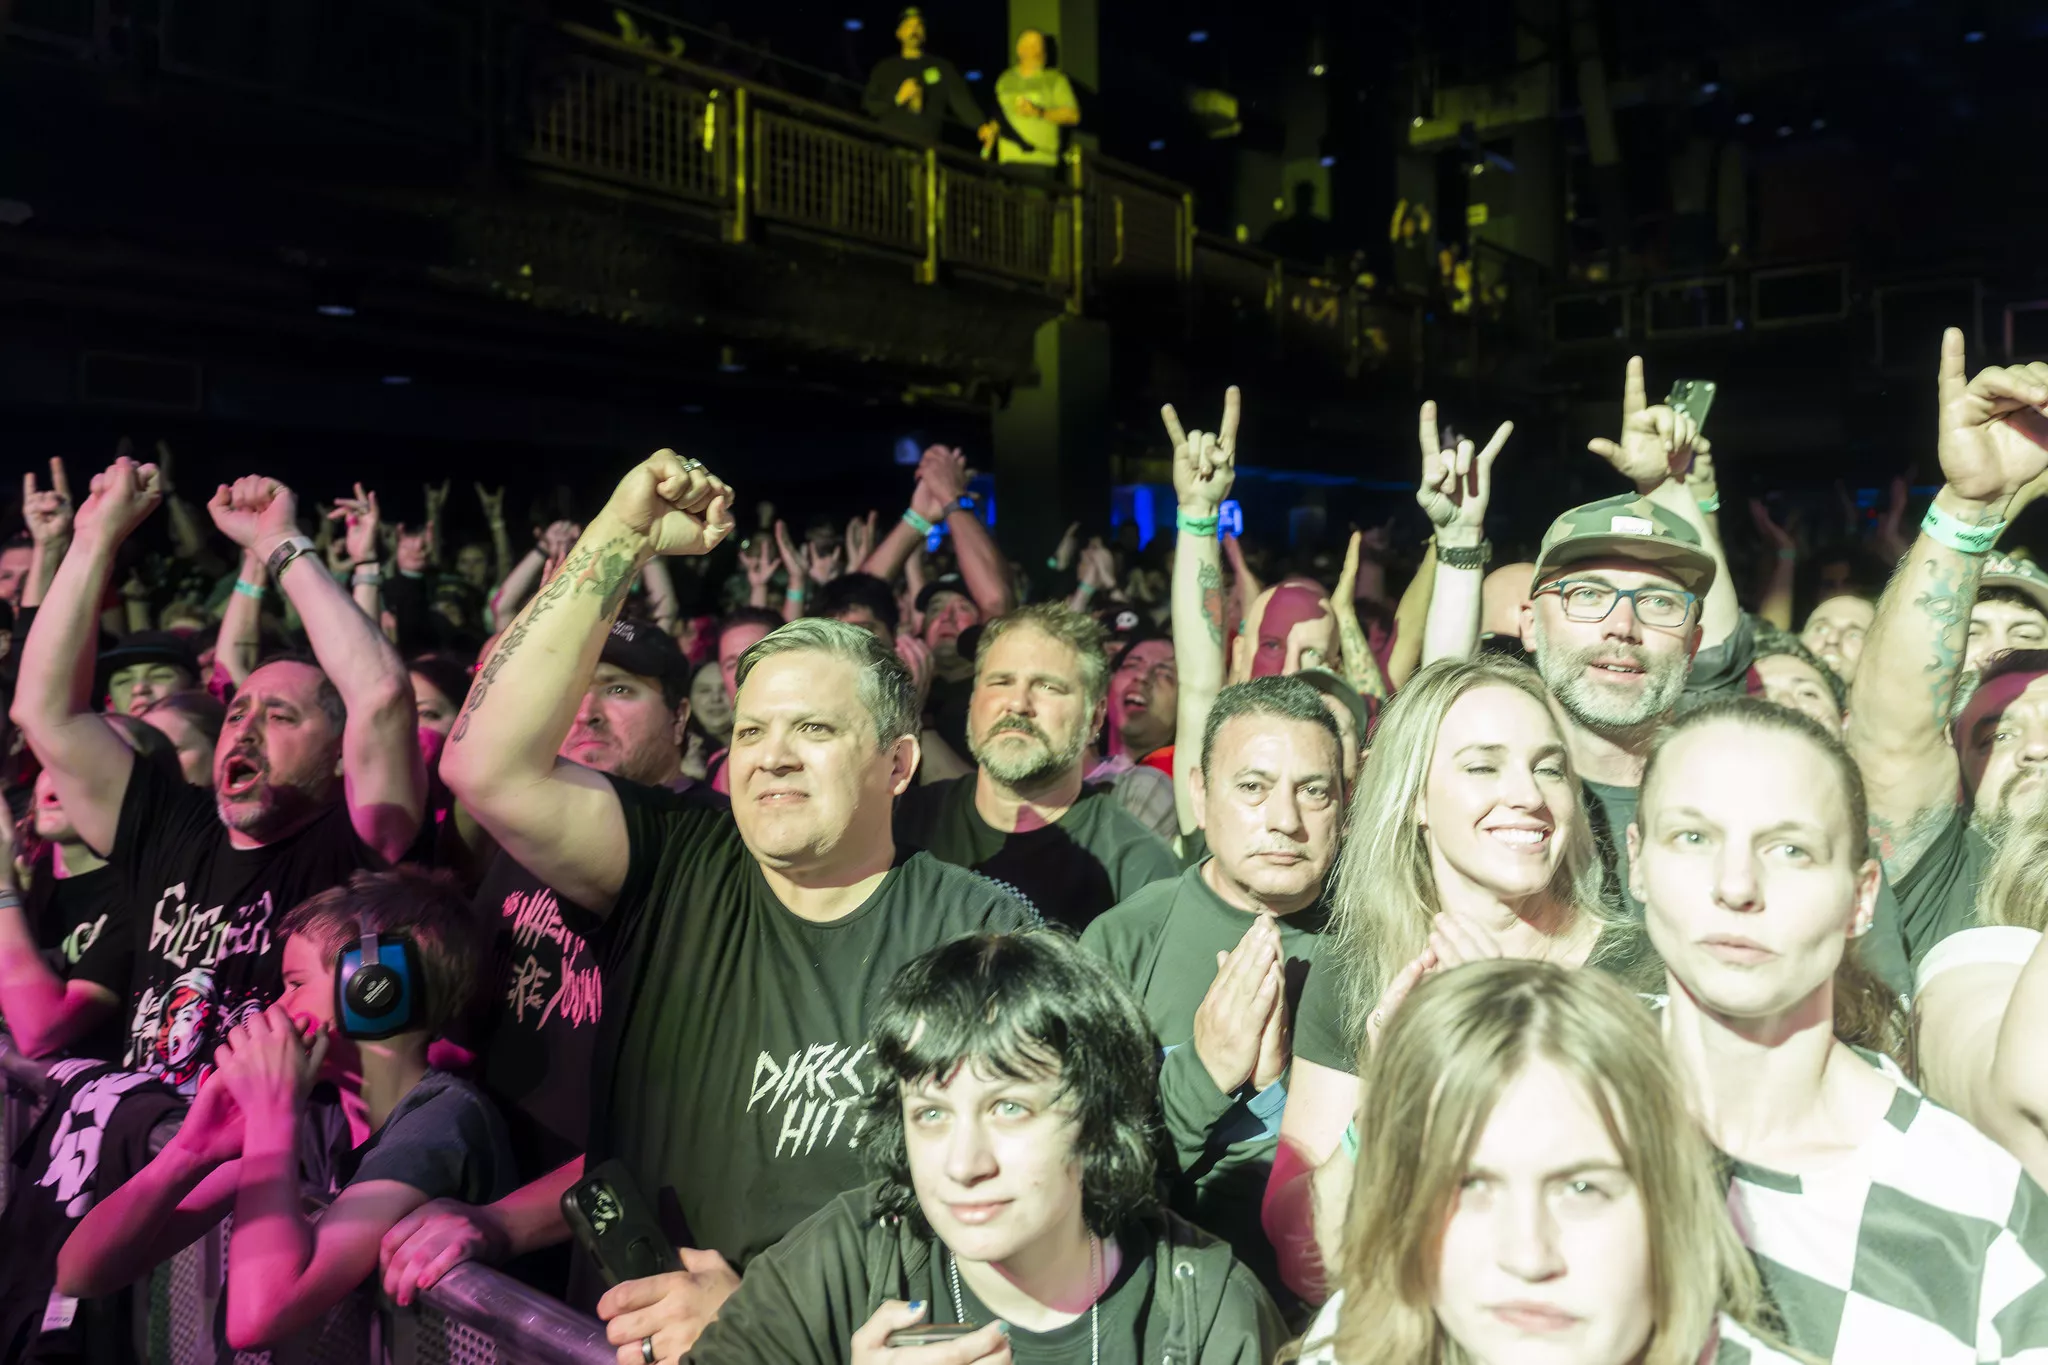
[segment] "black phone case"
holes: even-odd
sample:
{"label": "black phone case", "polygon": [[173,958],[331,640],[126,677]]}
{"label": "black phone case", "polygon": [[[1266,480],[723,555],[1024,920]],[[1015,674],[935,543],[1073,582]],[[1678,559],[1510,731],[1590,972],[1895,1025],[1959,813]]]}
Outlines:
{"label": "black phone case", "polygon": [[561,1198],[561,1208],[576,1239],[595,1264],[608,1286],[684,1269],[679,1256],[621,1162],[606,1161],[569,1188]]}

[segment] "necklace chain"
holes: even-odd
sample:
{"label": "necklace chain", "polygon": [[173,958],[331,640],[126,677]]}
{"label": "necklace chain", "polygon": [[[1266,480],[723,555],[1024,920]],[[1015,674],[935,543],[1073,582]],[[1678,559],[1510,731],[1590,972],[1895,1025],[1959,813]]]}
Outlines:
{"label": "necklace chain", "polygon": [[[1091,1342],[1090,1365],[1100,1365],[1099,1308],[1104,1288],[1103,1273],[1106,1268],[1100,1259],[1102,1250],[1099,1237],[1091,1233],[1090,1246],[1090,1278],[1094,1293],[1089,1310]],[[963,1324],[974,1325],[967,1317],[957,1257],[949,1246],[948,1255],[950,1282],[956,1316]]]}

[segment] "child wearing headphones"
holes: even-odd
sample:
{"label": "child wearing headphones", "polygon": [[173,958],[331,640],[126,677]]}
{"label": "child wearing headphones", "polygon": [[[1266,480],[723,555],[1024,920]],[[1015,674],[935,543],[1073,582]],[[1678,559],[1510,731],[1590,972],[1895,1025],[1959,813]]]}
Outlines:
{"label": "child wearing headphones", "polygon": [[[487,1204],[514,1188],[514,1168],[502,1120],[473,1084],[427,1065],[428,1043],[460,1013],[481,967],[473,916],[449,880],[402,866],[391,871],[365,872],[300,904],[281,919],[283,993],[275,1003],[226,1032],[180,1131],[147,1168],[98,1203],[77,1226],[59,1256],[59,1290],[80,1297],[110,1293],[136,1280],[231,1214],[224,1337],[234,1350],[267,1347],[317,1323],[376,1270],[380,1239],[394,1225],[433,1198]],[[325,1211],[308,1217],[308,1196]]]}

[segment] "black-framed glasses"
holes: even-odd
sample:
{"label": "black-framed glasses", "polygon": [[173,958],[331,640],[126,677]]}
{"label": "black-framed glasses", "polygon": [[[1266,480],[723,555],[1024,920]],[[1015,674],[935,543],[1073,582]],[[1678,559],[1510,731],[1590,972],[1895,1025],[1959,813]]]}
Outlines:
{"label": "black-framed glasses", "polygon": [[1647,626],[1669,629],[1685,625],[1698,598],[1693,593],[1656,585],[1624,590],[1595,580],[1563,579],[1538,589],[1535,595],[1556,594],[1568,620],[1584,623],[1596,623],[1606,620],[1620,600],[1627,598],[1638,621]]}

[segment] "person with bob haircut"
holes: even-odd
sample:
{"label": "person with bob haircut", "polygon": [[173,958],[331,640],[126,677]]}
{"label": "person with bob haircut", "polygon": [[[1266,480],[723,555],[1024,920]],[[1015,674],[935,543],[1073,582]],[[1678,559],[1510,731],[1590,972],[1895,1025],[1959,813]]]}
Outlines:
{"label": "person with bob haircut", "polygon": [[1752,698],[1710,702],[1663,732],[1649,756],[1628,864],[1668,980],[1663,1033],[1695,1114],[1729,1163],[1728,1205],[1795,1348],[1828,1358],[1956,1365],[2040,1358],[2048,1344],[2048,1198],[2015,1158],[1955,1114],[1928,1100],[1879,1052],[1853,1048],[1855,1013],[1841,1008],[1856,982],[1838,974],[1874,918],[1879,883],[1859,769],[1847,750],[1809,717]]}
{"label": "person with bob haircut", "polygon": [[[692,1365],[769,1361],[805,1364],[1004,1365],[1013,1360],[1265,1362],[1285,1335],[1276,1311],[1251,1271],[1234,1261],[1228,1246],[1158,1206],[1151,1115],[1157,1061],[1140,1008],[1109,970],[1060,933],[965,935],[927,951],[899,971],[877,1005],[871,1042],[886,1080],[869,1096],[862,1142],[880,1179],[834,1201],[757,1259],[688,1355]],[[891,1336],[936,1324],[970,1327],[968,1334],[910,1350]]]}
{"label": "person with bob haircut", "polygon": [[1605,910],[1605,871],[1587,819],[1569,749],[1538,674],[1525,664],[1492,654],[1425,665],[1395,696],[1385,712],[1350,815],[1333,887],[1336,972],[1311,973],[1295,1021],[1295,1056],[1262,1218],[1289,1286],[1313,1302],[1323,1296],[1322,1271],[1312,1235],[1311,1194],[1327,1242],[1336,1203],[1308,1186],[1309,1176],[1336,1154],[1359,1107],[1355,1049],[1376,1035],[1410,988],[1427,973],[1497,957],[1539,959],[1569,966],[1597,965],[1641,988],[1656,984],[1640,927]]}
{"label": "person with bob haircut", "polygon": [[1303,1341],[1304,1365],[1537,1365],[1754,1365],[1791,1361],[1756,1329],[1762,1297],[1757,1272],[1728,1219],[1710,1146],[1694,1121],[1650,1010],[1608,975],[1524,960],[1497,959],[1434,976],[1420,984],[1359,1063],[1369,1117],[1350,1200],[1337,1288]]}

